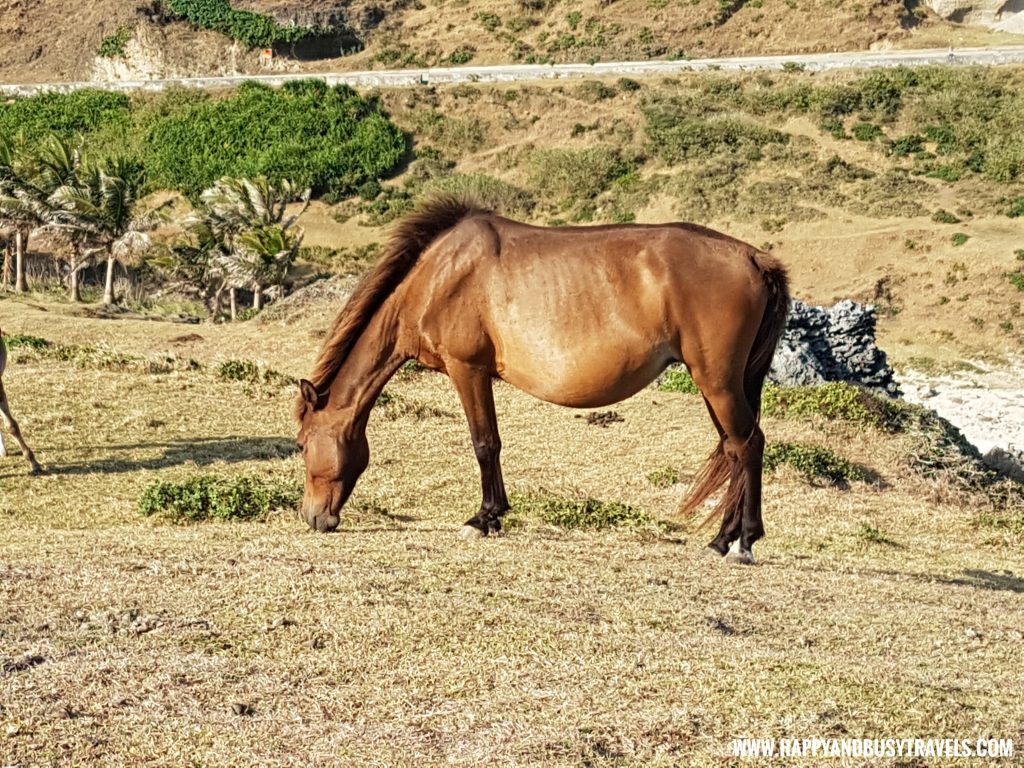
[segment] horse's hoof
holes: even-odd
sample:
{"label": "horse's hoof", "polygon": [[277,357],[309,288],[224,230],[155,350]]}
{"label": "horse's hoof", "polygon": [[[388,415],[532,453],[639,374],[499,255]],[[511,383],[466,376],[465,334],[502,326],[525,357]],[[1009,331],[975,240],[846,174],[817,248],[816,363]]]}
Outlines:
{"label": "horse's hoof", "polygon": [[747,550],[738,550],[734,551],[730,551],[726,556],[725,559],[726,563],[742,565],[753,565],[755,561],[751,551]]}
{"label": "horse's hoof", "polygon": [[31,467],[30,474],[36,476],[44,474],[44,471],[41,465],[36,464]]}
{"label": "horse's hoof", "polygon": [[459,531],[459,536],[463,539],[468,541],[485,537],[486,533],[480,529],[466,523]]}
{"label": "horse's hoof", "polygon": [[723,554],[713,547],[709,546],[703,550],[703,554],[705,558],[711,559],[718,560],[722,558]]}

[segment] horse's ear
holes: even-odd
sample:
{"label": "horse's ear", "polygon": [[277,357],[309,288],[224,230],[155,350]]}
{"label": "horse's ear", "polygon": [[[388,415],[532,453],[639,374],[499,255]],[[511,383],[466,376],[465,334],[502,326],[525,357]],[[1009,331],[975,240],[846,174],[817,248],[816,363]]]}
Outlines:
{"label": "horse's ear", "polygon": [[303,379],[299,384],[300,391],[302,398],[306,405],[311,410],[315,410],[319,403],[320,397],[314,385],[307,380]]}

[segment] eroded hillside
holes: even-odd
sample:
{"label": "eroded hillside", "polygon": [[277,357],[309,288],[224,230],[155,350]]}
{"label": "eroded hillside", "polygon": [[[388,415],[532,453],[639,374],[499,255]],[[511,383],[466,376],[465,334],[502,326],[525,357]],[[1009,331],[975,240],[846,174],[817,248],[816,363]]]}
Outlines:
{"label": "eroded hillside", "polygon": [[[232,7],[269,15],[281,24],[317,27],[330,24],[351,29],[351,36],[328,41],[296,57],[283,45],[273,61],[261,60],[258,52],[221,34],[175,20],[168,3],[135,4],[104,0],[79,5],[71,15],[66,4],[53,0],[0,0],[0,36],[4,41],[4,56],[0,58],[0,81],[25,82],[251,73],[279,69],[310,71],[479,63],[584,61],[856,50],[882,46],[936,46],[1018,41],[1021,37],[951,24],[921,6],[887,0],[854,3],[823,0],[627,0],[607,1],[511,0],[489,3],[442,0],[320,0],[304,3],[263,0],[236,1]],[[106,57],[97,56],[105,40],[114,39]]]}

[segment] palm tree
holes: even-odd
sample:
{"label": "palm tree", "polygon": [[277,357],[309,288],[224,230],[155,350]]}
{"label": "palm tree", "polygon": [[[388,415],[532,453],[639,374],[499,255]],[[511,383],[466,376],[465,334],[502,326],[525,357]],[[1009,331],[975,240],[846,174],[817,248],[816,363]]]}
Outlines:
{"label": "palm tree", "polygon": [[[23,133],[12,139],[0,136],[0,221],[6,222],[15,232],[16,292],[26,292],[25,259],[30,235],[33,231],[53,225],[57,213],[52,198],[55,191],[73,182],[82,164],[81,152],[66,140],[53,135],[34,147],[24,137]],[[82,267],[72,263],[72,279]],[[78,290],[73,279],[72,286],[73,296]]]}
{"label": "palm tree", "polygon": [[56,225],[70,230],[75,238],[106,255],[107,265],[103,304],[110,305],[115,301],[113,282],[115,267],[118,262],[125,264],[137,263],[151,246],[150,232],[164,219],[164,211],[169,202],[148,211],[141,211],[140,200],[144,193],[145,185],[140,166],[127,158],[114,157],[99,165],[85,163],[74,181],[56,190],[50,200],[58,212],[52,217]]}
{"label": "palm tree", "polygon": [[[230,295],[231,319],[237,320],[237,288],[253,287],[255,308],[260,309],[263,289],[268,285],[281,284],[295,258],[302,240],[302,230],[292,231],[300,217],[310,205],[311,189],[298,193],[294,184],[286,180],[276,182],[260,177],[255,179],[241,178],[223,178],[201,194],[202,205],[186,224],[189,228],[202,236],[220,240],[221,247],[210,251],[212,256],[211,271],[220,281],[220,292],[227,288]],[[286,216],[287,207],[293,200],[303,203],[298,211]],[[219,292],[216,305],[219,309]]]}

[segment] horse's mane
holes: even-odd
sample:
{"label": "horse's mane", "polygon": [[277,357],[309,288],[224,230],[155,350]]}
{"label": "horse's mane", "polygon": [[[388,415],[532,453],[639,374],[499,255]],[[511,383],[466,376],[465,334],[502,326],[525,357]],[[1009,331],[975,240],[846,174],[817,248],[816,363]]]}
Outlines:
{"label": "horse's mane", "polygon": [[[334,379],[374,314],[408,274],[426,248],[442,234],[470,215],[490,212],[468,197],[445,193],[433,196],[419,204],[414,211],[402,218],[393,228],[383,255],[374,267],[357,286],[336,318],[309,379],[318,393],[323,394]],[[300,395],[296,408],[296,418],[301,421],[305,402]]]}

